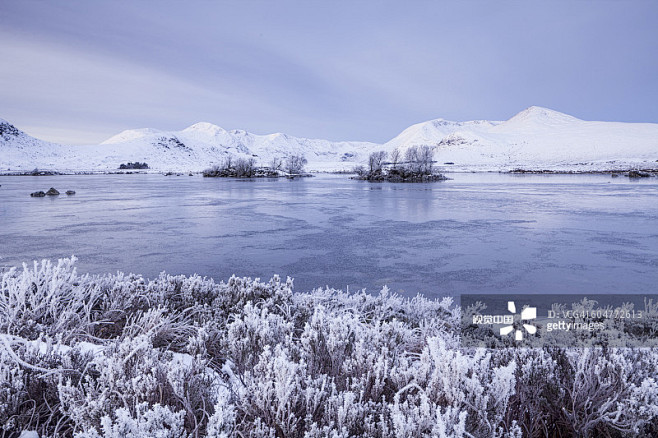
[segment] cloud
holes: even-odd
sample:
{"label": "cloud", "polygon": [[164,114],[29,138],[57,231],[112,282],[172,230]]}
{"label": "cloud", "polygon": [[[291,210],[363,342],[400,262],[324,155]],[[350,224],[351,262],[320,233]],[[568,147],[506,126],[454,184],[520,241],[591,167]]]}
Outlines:
{"label": "cloud", "polygon": [[[126,128],[150,126],[163,129],[177,129],[201,120],[258,133],[281,131],[298,136],[379,141],[390,139],[409,124],[438,117],[460,120],[478,118],[503,119],[532,104],[550,107],[587,119],[649,121],[658,119],[656,72],[658,31],[650,19],[658,10],[656,2],[477,1],[459,2],[398,1],[320,2],[285,1],[213,2],[95,2],[64,0],[57,2],[13,2],[3,5],[0,15],[0,55],[5,62],[0,70],[0,80],[7,85],[0,89],[1,115],[19,125],[69,130],[72,142],[89,142],[97,129],[99,140]],[[75,130],[80,128],[80,138],[75,140]]]}

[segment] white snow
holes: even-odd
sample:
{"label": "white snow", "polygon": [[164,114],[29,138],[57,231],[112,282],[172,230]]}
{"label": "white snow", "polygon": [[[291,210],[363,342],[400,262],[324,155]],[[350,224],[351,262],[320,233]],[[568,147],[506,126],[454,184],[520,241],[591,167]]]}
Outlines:
{"label": "white snow", "polygon": [[[86,146],[70,146],[54,144],[33,138],[21,131],[16,135],[7,132],[0,136],[0,172],[27,171],[34,169],[64,171],[111,171],[130,161],[147,162],[151,169],[158,171],[199,171],[222,162],[227,156],[255,158],[257,165],[267,166],[273,158],[284,158],[292,154],[304,154],[308,160],[307,171],[346,171],[359,164],[366,164],[369,153],[382,149],[389,152],[398,147],[403,154],[409,146],[428,145],[434,148],[434,156],[439,166],[452,161],[444,169],[455,171],[503,171],[515,168],[588,171],[639,168],[658,168],[658,124],[584,121],[553,110],[533,106],[522,111],[506,121],[476,121],[456,122],[438,119],[416,124],[402,131],[398,136],[383,144],[363,142],[337,142],[293,137],[282,133],[259,135],[240,130],[228,130],[207,122],[197,123],[180,131],[162,131],[148,128],[123,131],[98,145]],[[1,126],[11,126],[8,122],[0,121]]]}
{"label": "white snow", "polygon": [[580,120],[572,116],[548,109],[534,106],[522,111],[505,122],[448,122],[440,119],[412,126],[384,145],[385,150],[390,151],[398,146],[403,153],[409,146],[425,144],[435,147],[435,158],[439,165],[446,162],[456,163],[449,169],[468,171],[495,171],[519,168],[536,170],[545,169],[568,171],[612,170],[634,168],[658,168],[658,124],[642,123],[594,122]]}
{"label": "white snow", "polygon": [[161,132],[159,130],[151,128],[144,128],[140,129],[136,129],[126,130],[108,139],[100,144],[111,144],[120,143],[137,140],[145,137],[152,134],[157,134]]}
{"label": "white snow", "polygon": [[482,121],[458,122],[449,121],[442,119],[437,119],[413,125],[385,144],[386,150],[391,150],[397,147],[405,149],[411,146],[428,145],[433,145],[437,143],[442,139],[460,131],[479,132],[484,132],[500,122]]}

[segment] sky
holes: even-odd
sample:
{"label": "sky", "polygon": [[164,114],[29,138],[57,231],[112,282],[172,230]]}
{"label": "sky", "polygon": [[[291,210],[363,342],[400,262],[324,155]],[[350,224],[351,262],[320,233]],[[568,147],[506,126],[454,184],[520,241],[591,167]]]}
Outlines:
{"label": "sky", "polygon": [[282,132],[299,137],[386,142],[411,124],[437,118],[452,120],[505,120],[531,105],[543,106],[587,120],[658,122],[658,2],[654,0],[541,0],[372,1],[368,0],[232,1],[59,1],[0,0],[0,116],[39,139],[71,144],[97,144],[123,130],[148,127],[175,131],[204,120],[228,129],[242,129],[258,134]]}

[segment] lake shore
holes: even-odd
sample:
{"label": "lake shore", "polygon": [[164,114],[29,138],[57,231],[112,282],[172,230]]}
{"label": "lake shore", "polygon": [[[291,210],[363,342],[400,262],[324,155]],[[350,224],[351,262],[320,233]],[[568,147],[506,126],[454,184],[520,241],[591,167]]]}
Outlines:
{"label": "lake shore", "polygon": [[[656,167],[636,166],[618,167],[620,168],[586,169],[577,167],[569,168],[547,168],[519,167],[501,169],[437,166],[441,174],[480,173],[543,174],[624,174],[634,171],[649,173],[654,176],[658,175],[658,164]],[[156,174],[182,176],[202,175],[204,171],[160,170],[156,169],[140,170],[85,170],[57,169],[55,170],[0,170],[0,176],[43,176],[66,175],[120,175],[143,174]],[[312,174],[353,175],[357,175],[357,172],[350,170],[309,170],[305,175]]]}

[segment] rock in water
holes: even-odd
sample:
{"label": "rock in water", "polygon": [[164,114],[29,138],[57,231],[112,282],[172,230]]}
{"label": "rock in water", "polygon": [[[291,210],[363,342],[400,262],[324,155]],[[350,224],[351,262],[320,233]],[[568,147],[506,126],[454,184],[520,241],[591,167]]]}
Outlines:
{"label": "rock in water", "polygon": [[51,187],[45,194],[48,196],[56,196],[60,194],[56,189]]}
{"label": "rock in water", "polygon": [[73,195],[77,193],[73,190],[67,190],[66,193],[68,195]]}
{"label": "rock in water", "polygon": [[628,177],[631,178],[635,178],[648,177],[652,176],[649,173],[637,170],[632,170],[628,172]]}
{"label": "rock in water", "polygon": [[42,191],[37,191],[39,192],[35,192],[31,193],[30,197],[45,197],[46,195],[46,193]]}

